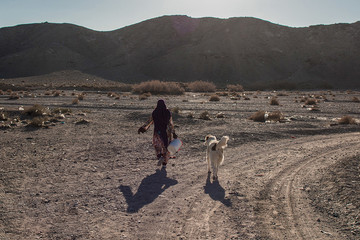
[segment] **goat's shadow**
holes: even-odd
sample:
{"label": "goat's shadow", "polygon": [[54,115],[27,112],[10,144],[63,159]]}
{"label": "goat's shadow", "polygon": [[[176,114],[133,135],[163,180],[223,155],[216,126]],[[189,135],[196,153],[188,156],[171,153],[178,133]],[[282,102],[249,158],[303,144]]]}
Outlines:
{"label": "goat's shadow", "polygon": [[204,192],[210,196],[213,200],[218,201],[219,201],[228,207],[231,207],[232,204],[230,199],[225,198],[225,190],[220,184],[218,180],[214,180],[212,183],[210,180],[210,174],[209,172],[206,180],[206,184],[204,187]]}
{"label": "goat's shadow", "polygon": [[171,186],[176,185],[178,181],[167,177],[167,173],[165,168],[161,169],[161,170],[157,169],[155,173],[144,178],[141,183],[136,193],[133,195],[131,188],[127,186],[120,185],[120,190],[123,194],[125,198],[128,205],[127,212],[132,213],[137,212],[143,207],[148,204],[152,203],[161,193]]}

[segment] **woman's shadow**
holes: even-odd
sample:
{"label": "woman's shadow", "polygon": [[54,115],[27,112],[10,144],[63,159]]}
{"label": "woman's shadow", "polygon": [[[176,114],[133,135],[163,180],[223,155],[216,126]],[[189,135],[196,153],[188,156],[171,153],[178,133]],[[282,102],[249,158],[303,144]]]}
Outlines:
{"label": "woman's shadow", "polygon": [[218,180],[214,180],[213,182],[210,181],[210,177],[211,173],[210,174],[209,172],[206,180],[206,184],[204,187],[204,192],[210,196],[213,200],[222,202],[225,206],[229,207],[232,205],[230,199],[226,199],[225,196],[225,189],[220,185]]}
{"label": "woman's shadow", "polygon": [[171,186],[176,185],[178,181],[167,177],[167,173],[165,168],[160,169],[162,170],[157,169],[155,173],[144,178],[141,183],[136,193],[133,195],[131,188],[127,186],[120,185],[120,190],[123,194],[125,198],[128,205],[127,212],[131,213],[138,212],[139,209],[152,202],[164,191]]}

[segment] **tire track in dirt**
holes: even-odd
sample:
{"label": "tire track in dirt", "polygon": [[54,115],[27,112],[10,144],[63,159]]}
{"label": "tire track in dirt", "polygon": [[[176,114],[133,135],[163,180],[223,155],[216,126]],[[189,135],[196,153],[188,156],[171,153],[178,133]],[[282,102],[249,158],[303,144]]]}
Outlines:
{"label": "tire track in dirt", "polygon": [[[306,195],[306,189],[302,186],[306,186],[306,181],[311,181],[311,176],[315,174],[317,170],[326,166],[338,159],[355,155],[359,152],[360,147],[359,134],[345,134],[338,138],[333,138],[322,140],[321,139],[303,143],[304,148],[313,151],[305,157],[301,155],[295,157],[290,165],[284,168],[278,173],[272,174],[269,179],[264,188],[260,193],[258,208],[258,212],[262,214],[264,223],[261,224],[270,238],[275,239],[341,239],[341,236],[328,226],[321,225],[318,217],[314,214]],[[323,145],[316,145],[320,140]]]}

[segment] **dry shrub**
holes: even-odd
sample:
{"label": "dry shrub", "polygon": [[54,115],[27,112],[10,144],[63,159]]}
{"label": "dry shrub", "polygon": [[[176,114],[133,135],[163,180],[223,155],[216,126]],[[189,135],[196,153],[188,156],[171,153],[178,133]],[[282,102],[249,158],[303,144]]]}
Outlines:
{"label": "dry shrub", "polygon": [[211,120],[210,115],[209,117],[209,112],[207,111],[205,111],[201,113],[199,117],[200,119],[205,120]]}
{"label": "dry shrub", "polygon": [[276,97],[272,97],[270,101],[270,105],[279,105],[279,102],[277,98]]}
{"label": "dry shrub", "polygon": [[345,116],[344,116],[338,120],[338,123],[341,124],[356,124],[356,120],[352,117],[347,115]]}
{"label": "dry shrub", "polygon": [[8,118],[6,113],[4,112],[0,112],[0,121],[6,121]]}
{"label": "dry shrub", "polygon": [[50,114],[50,110],[46,107],[38,104],[36,104],[31,107],[25,110],[24,113],[24,114],[32,117],[36,117],[45,116]]}
{"label": "dry shrub", "polygon": [[152,94],[163,94],[176,95],[180,95],[184,93],[185,91],[178,83],[170,82],[162,82],[158,80],[153,80],[151,81],[143,82],[139,84],[134,85],[133,90],[134,93],[143,94],[141,93],[149,92]]}
{"label": "dry shrub", "polygon": [[275,94],[278,96],[288,96],[288,94],[284,93],[280,93],[282,92]]}
{"label": "dry shrub", "polygon": [[282,121],[284,118],[283,114],[279,111],[275,111],[270,113],[269,112],[267,119],[267,120],[272,121]]}
{"label": "dry shrub", "polygon": [[250,117],[249,119],[254,121],[257,122],[265,122],[266,118],[265,120],[265,111],[259,110],[261,111],[259,111],[255,113],[251,116]]}
{"label": "dry shrub", "polygon": [[149,92],[145,93],[144,93],[140,95],[139,96],[139,100],[145,100],[149,98],[150,96],[151,98],[151,93]]}
{"label": "dry shrub", "polygon": [[79,103],[79,99],[78,98],[74,98],[76,99],[73,99],[72,104],[74,104],[74,105]]}
{"label": "dry shrub", "polygon": [[59,91],[53,91],[53,96],[56,97],[57,97],[61,95],[61,92]]}
{"label": "dry shrub", "polygon": [[188,89],[189,87],[190,91],[197,92],[215,92],[216,90],[216,85],[210,82],[209,82],[198,80],[199,81],[195,81],[188,84]]}
{"label": "dry shrub", "polygon": [[359,98],[358,98],[354,96],[352,99],[352,102],[360,102]]}
{"label": "dry shrub", "polygon": [[82,93],[77,96],[78,100],[84,100],[85,96],[85,95],[86,94]]}
{"label": "dry shrub", "polygon": [[215,93],[219,96],[225,96],[223,97],[229,96],[229,93],[227,92],[217,92],[219,93]]}
{"label": "dry shrub", "polygon": [[308,97],[302,97],[300,101],[301,102],[306,102],[308,99]]}
{"label": "dry shrub", "polygon": [[307,99],[305,103],[307,105],[316,105],[317,102],[316,99],[312,98],[308,99]]}
{"label": "dry shrub", "polygon": [[232,92],[243,92],[244,90],[243,86],[241,84],[237,84],[233,85],[229,84],[231,85],[227,85],[227,89]]}
{"label": "dry shrub", "polygon": [[220,101],[220,97],[219,96],[215,94],[216,95],[212,95],[209,100],[210,101]]}
{"label": "dry shrub", "polygon": [[245,95],[243,99],[246,100],[250,100],[250,98],[246,96]]}
{"label": "dry shrub", "polygon": [[9,97],[9,100],[15,100],[20,98],[21,97],[17,94],[19,93],[13,92],[12,92]]}
{"label": "dry shrub", "polygon": [[44,122],[48,120],[44,117],[35,117],[30,121],[29,126],[36,127],[40,127],[44,126]]}
{"label": "dry shrub", "polygon": [[55,108],[57,109],[53,109],[52,112],[52,113],[57,114],[68,114],[72,113],[72,110],[68,108]]}

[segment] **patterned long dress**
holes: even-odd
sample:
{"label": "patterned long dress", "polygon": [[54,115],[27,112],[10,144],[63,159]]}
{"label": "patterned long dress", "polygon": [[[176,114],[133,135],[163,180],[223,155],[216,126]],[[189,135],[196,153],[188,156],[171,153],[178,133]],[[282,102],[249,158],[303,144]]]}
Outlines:
{"label": "patterned long dress", "polygon": [[[157,158],[159,159],[161,156],[164,157],[163,165],[166,165],[170,157],[170,153],[168,152],[167,147],[161,138],[159,134],[155,131],[154,131],[152,143],[154,147]],[[172,117],[170,117],[169,123],[166,130],[169,144],[172,141],[174,132],[174,127]],[[149,120],[142,126],[147,130],[154,122],[152,118],[152,116],[150,116]]]}

